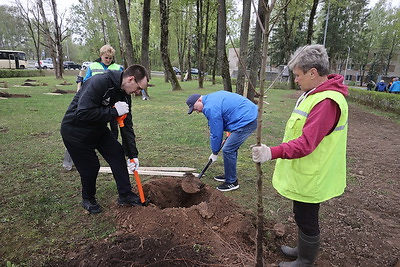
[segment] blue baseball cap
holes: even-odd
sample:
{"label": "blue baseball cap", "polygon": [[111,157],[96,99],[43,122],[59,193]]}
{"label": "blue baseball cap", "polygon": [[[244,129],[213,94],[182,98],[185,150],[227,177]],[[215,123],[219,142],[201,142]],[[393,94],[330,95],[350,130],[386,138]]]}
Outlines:
{"label": "blue baseball cap", "polygon": [[194,106],[194,105],[201,96],[200,94],[193,94],[189,96],[186,102],[186,103],[188,106],[189,107],[188,114],[191,114],[193,112]]}

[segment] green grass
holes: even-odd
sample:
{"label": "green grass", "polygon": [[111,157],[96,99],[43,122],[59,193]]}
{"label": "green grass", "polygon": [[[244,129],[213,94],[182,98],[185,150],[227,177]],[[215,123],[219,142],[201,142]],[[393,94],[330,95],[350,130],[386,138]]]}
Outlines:
{"label": "green grass", "polygon": [[[39,82],[48,84],[47,86],[19,87],[26,78],[2,78],[0,81],[7,81],[9,89],[0,89],[11,94],[29,94],[31,98],[20,98],[0,99],[0,261],[0,265],[5,265],[7,261],[15,264],[31,266],[40,266],[52,259],[63,256],[65,250],[75,248],[92,240],[100,240],[116,230],[112,210],[117,197],[115,182],[110,174],[100,174],[97,183],[97,198],[106,211],[96,216],[87,215],[80,206],[80,178],[76,171],[63,171],[62,160],[65,149],[59,133],[60,122],[74,94],[66,94],[57,96],[44,94],[60,89],[67,90],[76,90],[75,76],[64,76],[72,85],[60,87],[55,85],[63,82],[52,77],[35,77]],[[185,82],[181,83],[183,91],[171,91],[171,85],[164,83],[164,78],[154,77],[150,82],[156,86],[149,89],[151,101],[144,101],[139,97],[133,98],[133,117],[141,166],[178,166],[195,167],[199,173],[207,162],[210,153],[207,120],[202,114],[187,115],[186,97],[193,93],[207,94],[222,89],[222,85],[213,85],[206,81],[203,89],[197,88],[197,81]],[[278,145],[282,138],[285,124],[293,108],[295,99],[285,97],[294,91],[270,89],[267,100],[270,104],[266,106],[263,119],[263,134],[262,142],[271,145]],[[246,209],[256,212],[256,168],[251,159],[250,145],[257,142],[254,133],[239,150],[238,169],[238,176],[240,180],[240,190],[225,193]],[[271,186],[274,161],[262,165],[264,176],[264,209],[266,218],[277,221],[281,218],[286,219],[291,213],[291,202],[278,195]],[[203,181],[213,187],[219,184],[210,178],[223,172],[223,163],[220,159],[207,170]],[[143,184],[151,178],[147,176],[141,176]],[[102,167],[107,165],[102,159]]]}

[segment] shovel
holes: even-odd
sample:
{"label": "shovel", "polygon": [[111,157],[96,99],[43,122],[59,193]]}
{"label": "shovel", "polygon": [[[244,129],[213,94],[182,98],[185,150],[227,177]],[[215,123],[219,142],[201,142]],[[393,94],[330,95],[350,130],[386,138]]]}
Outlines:
{"label": "shovel", "polygon": [[[140,200],[142,204],[142,205],[146,205],[145,197],[144,194],[141,182],[139,175],[137,171],[134,171],[134,175],[137,185],[139,193]],[[127,141],[125,129],[124,124],[124,120],[127,116],[127,114],[124,114],[116,119],[119,125],[122,139],[124,144],[124,140]],[[127,152],[128,150],[128,155],[130,159],[131,162],[134,162],[133,158],[133,154],[129,146],[126,146]]]}
{"label": "shovel", "polygon": [[[208,168],[211,165],[212,161],[210,158],[208,162],[206,165],[200,173],[199,173],[198,177],[199,179],[203,176],[205,172]],[[230,134],[231,133],[227,132],[226,135],[225,139],[222,142],[220,148],[217,153],[218,154],[220,150],[221,150]]]}

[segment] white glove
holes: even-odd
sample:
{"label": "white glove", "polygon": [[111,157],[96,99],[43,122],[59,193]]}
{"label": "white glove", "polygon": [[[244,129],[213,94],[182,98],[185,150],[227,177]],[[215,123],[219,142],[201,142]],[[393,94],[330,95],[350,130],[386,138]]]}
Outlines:
{"label": "white glove", "polygon": [[217,161],[218,157],[218,155],[212,153],[209,157],[209,160],[213,160],[211,161],[213,162]]}
{"label": "white glove", "polygon": [[128,113],[129,111],[129,107],[127,103],[122,101],[119,101],[115,103],[115,107],[117,111],[119,117],[120,116],[121,116]]}
{"label": "white glove", "polygon": [[133,158],[133,163],[130,158],[129,160],[128,158],[127,163],[127,165],[130,171],[131,170],[133,172],[138,170],[139,166],[139,162],[138,158]]}
{"label": "white glove", "polygon": [[252,157],[254,162],[259,163],[263,163],[272,159],[271,150],[269,147],[263,144],[260,145],[262,146],[252,146]]}

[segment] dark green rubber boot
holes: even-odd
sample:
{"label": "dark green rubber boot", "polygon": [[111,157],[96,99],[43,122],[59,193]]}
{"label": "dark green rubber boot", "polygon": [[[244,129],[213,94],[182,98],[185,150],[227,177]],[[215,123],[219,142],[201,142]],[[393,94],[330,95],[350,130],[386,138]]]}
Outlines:
{"label": "dark green rubber boot", "polygon": [[[298,244],[297,248],[298,256],[296,260],[292,262],[281,262],[278,267],[312,267],[317,257],[320,246],[320,235],[316,236],[308,236],[303,233],[299,230]],[[295,248],[291,252],[293,256]]]}

